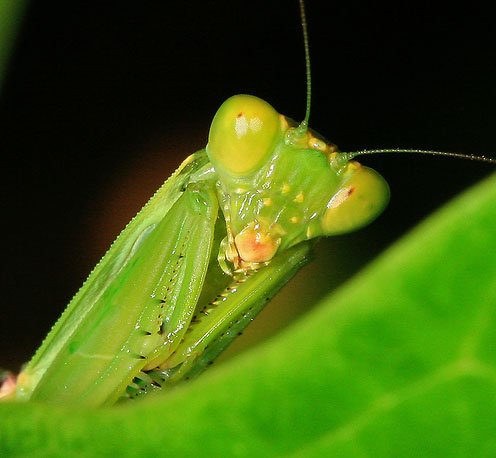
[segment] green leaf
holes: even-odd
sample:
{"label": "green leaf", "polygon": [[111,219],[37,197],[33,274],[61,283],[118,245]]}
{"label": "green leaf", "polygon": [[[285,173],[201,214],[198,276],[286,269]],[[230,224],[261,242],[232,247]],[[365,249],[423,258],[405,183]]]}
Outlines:
{"label": "green leaf", "polygon": [[155,398],[107,409],[88,410],[33,404],[0,404],[0,451],[2,456],[148,456],[232,456],[441,457],[496,456],[496,176],[493,176],[436,214],[312,312],[273,339],[209,372],[199,379]]}

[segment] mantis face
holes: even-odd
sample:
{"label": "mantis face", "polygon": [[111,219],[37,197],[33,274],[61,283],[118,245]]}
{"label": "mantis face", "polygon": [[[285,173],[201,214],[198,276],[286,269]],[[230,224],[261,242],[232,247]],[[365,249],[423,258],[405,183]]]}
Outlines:
{"label": "mantis face", "polygon": [[207,153],[218,175],[218,194],[227,225],[228,237],[222,255],[237,268],[249,269],[271,260],[279,250],[283,250],[303,241],[321,236],[339,234],[355,230],[369,223],[383,211],[389,200],[389,188],[384,179],[375,171],[347,158],[345,154],[338,152],[336,147],[317,137],[303,125],[295,126],[265,101],[251,95],[236,95],[226,100],[218,110],[211,124]]}

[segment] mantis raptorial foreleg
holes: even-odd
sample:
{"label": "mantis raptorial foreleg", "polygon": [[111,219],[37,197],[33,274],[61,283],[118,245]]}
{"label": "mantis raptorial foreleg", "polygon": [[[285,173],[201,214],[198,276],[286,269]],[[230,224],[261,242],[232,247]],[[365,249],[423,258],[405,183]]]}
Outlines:
{"label": "mantis raptorial foreleg", "polygon": [[132,395],[138,395],[157,388],[173,384],[182,379],[194,377],[206,368],[245,328],[289,279],[308,261],[310,246],[307,242],[291,248],[284,256],[276,257],[269,266],[256,272],[237,273],[225,288],[209,303],[199,303],[188,332],[173,354],[156,369],[146,374],[141,373],[135,378],[136,385],[129,388],[128,393]]}

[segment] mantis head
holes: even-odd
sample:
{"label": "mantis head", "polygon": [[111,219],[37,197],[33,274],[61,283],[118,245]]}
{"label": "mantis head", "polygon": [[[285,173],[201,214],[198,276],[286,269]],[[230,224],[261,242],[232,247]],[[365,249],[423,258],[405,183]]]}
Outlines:
{"label": "mantis head", "polygon": [[256,268],[258,264],[270,261],[278,252],[303,241],[323,236],[349,232],[368,224],[380,214],[387,204],[389,197],[389,188],[384,179],[375,171],[349,159],[349,154],[338,152],[335,145],[329,144],[306,128],[306,122],[296,126],[265,101],[251,95],[235,95],[224,102],[215,115],[210,129],[207,153],[218,175],[218,190],[227,225],[229,246],[225,257],[239,268]]}

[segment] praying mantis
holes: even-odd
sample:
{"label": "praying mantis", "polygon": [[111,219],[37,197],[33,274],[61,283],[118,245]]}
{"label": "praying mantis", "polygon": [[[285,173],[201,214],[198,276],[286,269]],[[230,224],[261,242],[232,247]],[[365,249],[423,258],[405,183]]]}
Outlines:
{"label": "praying mantis", "polygon": [[[260,262],[268,262],[272,260],[272,258],[265,259],[265,258]],[[215,206],[212,202],[211,200],[210,202],[207,206],[210,208],[214,206]],[[229,258],[229,256],[226,256],[230,259],[227,260],[229,261],[231,261],[235,258],[232,256]],[[230,268],[228,267],[224,267],[224,270],[229,271]],[[243,228],[237,230],[240,231],[235,235],[239,235]],[[250,268],[252,267],[247,267],[248,270],[254,270]],[[295,194],[294,199],[297,199],[297,195],[296,196]],[[176,184],[176,186],[180,186],[178,185]],[[240,267],[244,268],[243,266]],[[380,204],[379,207],[381,206]],[[276,244],[278,243],[277,241]],[[283,243],[285,242],[280,242]],[[198,170],[200,170],[199,168]],[[199,237],[198,235],[197,237]],[[237,267],[239,267],[238,265]],[[231,247],[232,249],[232,246]]]}

